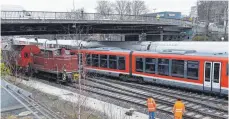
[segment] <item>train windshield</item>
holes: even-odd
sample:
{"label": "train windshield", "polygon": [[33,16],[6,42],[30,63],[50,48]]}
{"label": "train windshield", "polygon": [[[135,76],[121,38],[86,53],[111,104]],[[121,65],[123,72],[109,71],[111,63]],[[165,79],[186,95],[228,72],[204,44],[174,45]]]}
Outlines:
{"label": "train windshield", "polygon": [[56,56],[60,55],[60,50],[57,50],[53,51],[54,56]]}
{"label": "train windshield", "polygon": [[65,50],[65,54],[68,55],[70,55],[70,50]]}

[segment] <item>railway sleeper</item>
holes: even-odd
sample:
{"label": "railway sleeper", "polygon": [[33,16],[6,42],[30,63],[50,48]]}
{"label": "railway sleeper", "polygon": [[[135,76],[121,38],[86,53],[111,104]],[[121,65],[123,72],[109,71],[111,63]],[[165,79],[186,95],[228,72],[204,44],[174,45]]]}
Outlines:
{"label": "railway sleeper", "polygon": [[122,74],[120,74],[119,76],[119,80],[120,79],[124,81],[135,81],[142,84],[146,82],[144,81],[143,78],[144,77],[134,76]]}

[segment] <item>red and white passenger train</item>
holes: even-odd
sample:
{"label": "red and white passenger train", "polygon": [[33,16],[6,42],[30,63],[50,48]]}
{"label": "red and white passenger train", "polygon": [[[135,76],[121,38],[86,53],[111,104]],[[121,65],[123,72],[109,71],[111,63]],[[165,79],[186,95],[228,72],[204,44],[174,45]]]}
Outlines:
{"label": "red and white passenger train", "polygon": [[[96,48],[92,49],[72,50],[67,50],[63,48],[59,48],[39,49],[34,45],[29,45],[25,46],[21,46],[20,51],[20,57],[17,61],[21,61],[25,62],[20,67],[31,68],[33,72],[38,73],[49,74],[58,78],[54,78],[59,82],[60,81],[67,82],[65,81],[72,82],[74,74],[77,74],[78,66],[78,56],[82,56],[82,61],[83,67],[87,72],[92,73],[97,73],[111,76],[118,77],[125,80],[136,80],[140,82],[152,82],[157,84],[170,85],[170,86],[187,88],[201,91],[205,91],[220,94],[228,95],[228,54],[226,53],[210,54],[212,53],[199,53],[194,51],[186,50],[169,50],[162,52],[140,51],[136,51],[126,50],[115,48]],[[79,53],[82,55],[77,55]]]}
{"label": "red and white passenger train", "polygon": [[147,81],[145,82],[150,82],[178,87],[180,87],[203,91],[227,95],[228,93],[228,54],[226,53],[212,54],[198,53],[194,51],[180,51],[166,50],[168,51],[157,53],[159,52],[137,51],[124,50],[116,49],[89,49],[80,51],[84,54],[85,60],[86,68],[88,72],[103,74],[118,77],[122,79],[138,80],[140,82]]}

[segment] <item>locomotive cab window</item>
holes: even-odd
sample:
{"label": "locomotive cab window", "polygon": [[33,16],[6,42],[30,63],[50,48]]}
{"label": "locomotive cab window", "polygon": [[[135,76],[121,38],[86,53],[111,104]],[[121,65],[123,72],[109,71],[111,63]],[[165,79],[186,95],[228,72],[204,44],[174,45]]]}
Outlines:
{"label": "locomotive cab window", "polygon": [[50,58],[52,55],[51,56],[52,52],[53,51],[45,51],[44,54],[45,59],[46,58]]}
{"label": "locomotive cab window", "polygon": [[169,59],[158,59],[158,73],[161,75],[169,75]]}
{"label": "locomotive cab window", "polygon": [[156,59],[152,58],[146,58],[146,63],[145,64],[146,68],[146,72],[149,73],[154,74],[155,72],[156,63]]}
{"label": "locomotive cab window", "polygon": [[86,54],[86,64],[87,66],[91,66],[91,55],[90,54]]}
{"label": "locomotive cab window", "polygon": [[65,50],[65,54],[68,55],[70,55],[70,50]]}
{"label": "locomotive cab window", "polygon": [[139,72],[143,72],[143,58],[136,58],[136,71]]}
{"label": "locomotive cab window", "polygon": [[70,55],[75,55],[75,52],[70,52]]}
{"label": "locomotive cab window", "polygon": [[197,61],[187,61],[187,78],[190,79],[198,80],[199,74],[199,62]]}
{"label": "locomotive cab window", "polygon": [[117,57],[114,55],[110,55],[109,58],[109,68],[113,69],[117,69]]}
{"label": "locomotive cab window", "polygon": [[105,68],[107,68],[107,55],[100,55],[100,67]]}
{"label": "locomotive cab window", "polygon": [[61,50],[56,50],[54,51],[53,52],[54,56],[59,56],[61,54],[60,51]]}
{"label": "locomotive cab window", "polygon": [[118,69],[121,70],[125,70],[125,57],[119,57],[118,60]]}
{"label": "locomotive cab window", "polygon": [[92,66],[97,67],[99,66],[99,59],[98,54],[92,54]]}
{"label": "locomotive cab window", "polygon": [[172,76],[179,77],[184,77],[184,60],[172,60]]}

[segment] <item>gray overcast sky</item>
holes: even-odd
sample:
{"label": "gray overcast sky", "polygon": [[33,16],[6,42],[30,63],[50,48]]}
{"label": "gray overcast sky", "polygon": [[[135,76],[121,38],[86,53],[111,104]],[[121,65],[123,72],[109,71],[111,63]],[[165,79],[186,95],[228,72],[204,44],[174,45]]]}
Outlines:
{"label": "gray overcast sky", "polygon": [[[15,7],[19,6],[18,5],[24,8],[25,10],[32,11],[70,11],[73,7],[73,0],[2,0],[1,2],[2,10],[7,9],[4,7],[12,7],[8,5],[16,5],[18,6],[13,6]],[[143,0],[145,1],[148,8],[149,8],[150,12],[153,12],[153,9],[156,9],[156,12],[165,11],[175,11],[182,12],[182,14],[184,14],[189,15],[190,9],[191,11],[191,6],[193,6],[196,4],[196,0]],[[95,12],[96,2],[99,0],[75,0],[75,8],[80,8],[84,7],[85,11],[88,12]],[[116,1],[114,0],[108,0],[111,1]]]}

